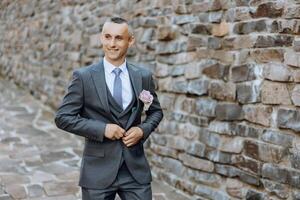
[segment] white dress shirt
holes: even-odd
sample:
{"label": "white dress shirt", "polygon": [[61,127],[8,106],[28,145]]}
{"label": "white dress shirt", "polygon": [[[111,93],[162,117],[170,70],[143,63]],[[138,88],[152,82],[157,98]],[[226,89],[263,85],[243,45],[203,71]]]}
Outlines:
{"label": "white dress shirt", "polygon": [[[118,68],[119,68],[123,71],[120,73],[120,77],[122,81],[122,103],[123,109],[127,109],[126,108],[130,103],[132,99],[133,93],[132,89],[129,75],[126,64],[126,59],[125,62],[121,64]],[[113,95],[114,85],[115,74],[113,72],[114,69],[117,68],[117,67],[107,61],[105,57],[104,56],[103,62],[105,74],[105,77],[106,83],[112,95]]]}

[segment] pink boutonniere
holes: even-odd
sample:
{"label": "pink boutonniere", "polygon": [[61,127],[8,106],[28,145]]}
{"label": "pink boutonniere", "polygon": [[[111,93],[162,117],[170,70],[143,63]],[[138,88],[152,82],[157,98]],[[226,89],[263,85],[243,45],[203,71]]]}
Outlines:
{"label": "pink boutonniere", "polygon": [[153,101],[153,97],[150,92],[146,90],[142,90],[142,91],[139,96],[139,98],[144,104],[144,111],[147,111],[152,103]]}

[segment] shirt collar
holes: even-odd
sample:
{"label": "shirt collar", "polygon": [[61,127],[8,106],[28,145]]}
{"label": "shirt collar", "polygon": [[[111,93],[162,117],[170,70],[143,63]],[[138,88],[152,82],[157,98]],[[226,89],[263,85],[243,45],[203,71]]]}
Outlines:
{"label": "shirt collar", "polygon": [[126,64],[126,58],[125,61],[118,67],[117,67],[107,61],[105,57],[104,56],[103,63],[105,70],[109,73],[113,73],[113,71],[115,68],[119,68],[123,71],[121,72],[126,72],[127,69]]}

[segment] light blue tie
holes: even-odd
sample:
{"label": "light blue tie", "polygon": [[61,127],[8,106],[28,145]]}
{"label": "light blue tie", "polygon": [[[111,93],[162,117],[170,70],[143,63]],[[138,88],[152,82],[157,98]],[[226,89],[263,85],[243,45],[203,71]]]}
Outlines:
{"label": "light blue tie", "polygon": [[114,83],[113,96],[117,103],[123,108],[122,101],[122,81],[120,77],[120,73],[123,71],[119,68],[115,68],[113,71],[113,72],[115,75]]}

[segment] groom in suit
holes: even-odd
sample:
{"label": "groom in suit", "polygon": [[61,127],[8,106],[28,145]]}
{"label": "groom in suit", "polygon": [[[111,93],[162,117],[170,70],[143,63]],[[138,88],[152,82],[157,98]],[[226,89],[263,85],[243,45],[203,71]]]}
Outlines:
{"label": "groom in suit", "polygon": [[[144,153],[143,144],[150,134],[159,124],[163,117],[163,113],[155,91],[155,87],[151,72],[147,70],[131,64],[126,60],[126,53],[128,48],[134,44],[134,38],[127,21],[121,18],[114,17],[104,23],[100,38],[105,56],[100,62],[74,71],[72,80],[61,105],[56,113],[55,120],[57,127],[74,134],[85,137],[85,144],[83,154],[79,184],[82,188],[82,200],[114,200],[116,193],[120,196],[122,200],[152,200],[151,183],[151,175],[150,168]],[[146,114],[145,120],[141,122],[141,116],[144,109]]]}

